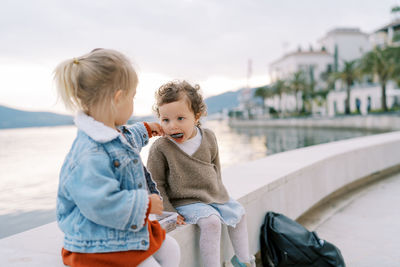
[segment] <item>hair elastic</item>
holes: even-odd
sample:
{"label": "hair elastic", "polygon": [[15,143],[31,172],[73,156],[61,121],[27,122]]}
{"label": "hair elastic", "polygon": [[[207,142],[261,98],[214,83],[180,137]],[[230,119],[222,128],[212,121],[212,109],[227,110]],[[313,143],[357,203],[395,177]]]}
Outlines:
{"label": "hair elastic", "polygon": [[73,59],[73,64],[79,64],[79,60],[76,58]]}

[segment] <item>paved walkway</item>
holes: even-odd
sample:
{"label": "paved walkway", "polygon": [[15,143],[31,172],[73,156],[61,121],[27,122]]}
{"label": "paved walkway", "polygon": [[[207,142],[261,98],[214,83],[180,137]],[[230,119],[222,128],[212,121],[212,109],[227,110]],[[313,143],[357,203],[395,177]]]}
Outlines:
{"label": "paved walkway", "polygon": [[400,173],[398,173],[374,182],[344,195],[335,198],[314,210],[298,221],[310,230],[315,230],[320,238],[324,239],[336,245],[340,249],[348,267],[400,267]]}

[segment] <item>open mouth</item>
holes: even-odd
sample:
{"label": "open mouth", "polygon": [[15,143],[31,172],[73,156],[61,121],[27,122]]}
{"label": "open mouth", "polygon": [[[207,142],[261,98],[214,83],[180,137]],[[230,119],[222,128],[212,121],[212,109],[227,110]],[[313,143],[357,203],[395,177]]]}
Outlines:
{"label": "open mouth", "polygon": [[176,134],[171,134],[170,136],[175,139],[178,140],[182,138],[183,137],[183,133],[174,133]]}

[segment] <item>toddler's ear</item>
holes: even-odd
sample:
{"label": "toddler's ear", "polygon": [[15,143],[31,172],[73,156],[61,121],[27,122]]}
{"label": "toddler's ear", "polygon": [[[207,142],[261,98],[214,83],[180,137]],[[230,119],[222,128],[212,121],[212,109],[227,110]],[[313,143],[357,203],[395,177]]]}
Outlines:
{"label": "toddler's ear", "polygon": [[195,113],[195,119],[196,125],[198,123],[201,117],[201,113],[197,113],[196,115]]}
{"label": "toddler's ear", "polygon": [[114,98],[113,99],[115,104],[117,104],[122,100],[123,96],[123,91],[121,90],[117,90],[114,95]]}

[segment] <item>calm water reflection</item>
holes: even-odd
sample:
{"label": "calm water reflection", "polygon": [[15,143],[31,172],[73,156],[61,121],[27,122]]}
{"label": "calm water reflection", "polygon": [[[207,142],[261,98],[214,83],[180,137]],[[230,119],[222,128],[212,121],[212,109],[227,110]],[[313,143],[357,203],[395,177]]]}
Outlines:
{"label": "calm water reflection", "polygon": [[232,128],[228,126],[226,122],[216,121],[205,122],[205,126],[214,130],[218,139],[220,150],[221,164],[225,167],[243,161],[247,161],[265,157],[265,156],[298,148],[363,136],[381,133],[383,131],[365,130],[322,129],[302,128],[276,127],[255,127],[251,128],[243,127],[236,127]]}
{"label": "calm water reflection", "polygon": [[[65,126],[63,127],[51,127],[35,128],[0,130],[0,238],[55,220],[54,212],[59,171],[65,156],[76,134],[75,126]],[[222,168],[238,163],[258,159],[268,155],[297,148],[376,133],[372,131],[359,131],[331,130],[300,128],[230,128],[225,121],[206,121],[203,126],[213,130],[217,137]],[[150,144],[141,151],[142,160],[146,163]],[[153,138],[150,143],[154,142]]]}
{"label": "calm water reflection", "polygon": [[380,133],[383,131],[369,130],[354,130],[332,129],[323,129],[301,128],[286,128],[288,127],[270,128],[257,127],[255,128],[233,128],[232,131],[250,138],[260,138],[267,149],[266,154],[267,155],[309,146],[358,137]]}

